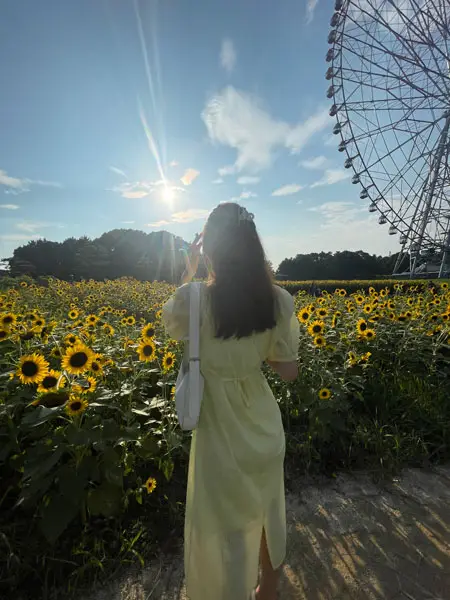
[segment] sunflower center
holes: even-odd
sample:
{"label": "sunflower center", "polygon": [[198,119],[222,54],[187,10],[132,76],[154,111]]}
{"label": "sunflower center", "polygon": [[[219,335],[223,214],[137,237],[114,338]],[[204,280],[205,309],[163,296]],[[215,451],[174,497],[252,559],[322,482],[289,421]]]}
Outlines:
{"label": "sunflower center", "polygon": [[56,386],[58,380],[57,379],[55,376],[46,376],[43,380],[42,382],[42,386],[46,389],[50,389]]}
{"label": "sunflower center", "polygon": [[28,377],[32,377],[36,375],[38,373],[39,369],[38,365],[33,361],[25,361],[22,366],[22,374]]}
{"label": "sunflower center", "polygon": [[319,325],[315,325],[313,328],[314,333],[320,333],[321,331],[321,326]]}
{"label": "sunflower center", "polygon": [[94,371],[98,371],[100,368],[98,364],[99,363],[93,362],[91,366],[91,370]]}
{"label": "sunflower center", "polygon": [[71,410],[76,411],[76,412],[80,410],[82,406],[82,403],[79,401],[73,401],[70,406]]}
{"label": "sunflower center", "polygon": [[12,317],[8,315],[3,318],[3,322],[4,324],[8,324],[12,323],[13,319]]}
{"label": "sunflower center", "polygon": [[367,328],[367,324],[365,323],[360,323],[360,329],[361,331],[365,331]]}
{"label": "sunflower center", "polygon": [[87,354],[83,351],[79,352],[77,352],[72,355],[70,359],[70,365],[73,367],[78,368],[82,367],[88,362],[88,358]]}
{"label": "sunflower center", "polygon": [[7,337],[7,335],[5,331],[0,331],[0,339],[5,339],[3,338]]}
{"label": "sunflower center", "polygon": [[144,356],[151,356],[153,353],[153,347],[149,345],[145,345],[143,348],[143,352]]}
{"label": "sunflower center", "polygon": [[170,366],[172,364],[173,360],[171,357],[167,357],[166,360],[166,364]]}
{"label": "sunflower center", "polygon": [[145,335],[147,336],[145,337],[151,338],[153,337],[155,332],[154,333],[154,329],[151,328],[147,330]]}

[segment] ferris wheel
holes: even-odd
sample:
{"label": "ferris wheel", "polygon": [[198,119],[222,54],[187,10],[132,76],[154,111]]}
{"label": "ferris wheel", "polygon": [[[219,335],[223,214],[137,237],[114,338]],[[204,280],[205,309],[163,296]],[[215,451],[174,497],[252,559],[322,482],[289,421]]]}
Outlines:
{"label": "ferris wheel", "polygon": [[407,270],[411,277],[431,268],[443,277],[450,267],[450,0],[336,0],[328,40],[330,46],[326,58],[330,64],[325,77],[331,82],[326,96],[334,101],[329,113],[338,120],[332,132],[340,136],[339,151],[345,153],[345,167],[353,170],[352,183],[361,185],[360,198],[368,202],[370,212],[379,214],[378,223],[387,227],[389,235],[398,235],[399,253],[394,272]]}

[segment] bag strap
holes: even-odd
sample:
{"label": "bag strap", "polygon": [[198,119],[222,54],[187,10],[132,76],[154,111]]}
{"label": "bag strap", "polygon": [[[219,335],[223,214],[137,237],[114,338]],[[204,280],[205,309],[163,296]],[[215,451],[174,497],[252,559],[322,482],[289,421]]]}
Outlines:
{"label": "bag strap", "polygon": [[189,362],[195,361],[199,362],[199,348],[200,326],[200,289],[201,283],[197,282],[192,282],[190,285],[190,308],[189,331]]}

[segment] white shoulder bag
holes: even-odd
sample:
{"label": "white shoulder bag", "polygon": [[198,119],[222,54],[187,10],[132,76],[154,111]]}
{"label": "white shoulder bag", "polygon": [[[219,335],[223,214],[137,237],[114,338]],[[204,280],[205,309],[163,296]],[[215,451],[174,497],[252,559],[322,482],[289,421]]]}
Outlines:
{"label": "white shoulder bag", "polygon": [[204,387],[204,379],[200,372],[199,346],[200,330],[200,289],[201,283],[194,282],[189,285],[190,291],[189,341],[189,350],[185,353],[176,382],[175,393],[176,405],[179,423],[183,430],[192,430],[196,428],[199,419]]}

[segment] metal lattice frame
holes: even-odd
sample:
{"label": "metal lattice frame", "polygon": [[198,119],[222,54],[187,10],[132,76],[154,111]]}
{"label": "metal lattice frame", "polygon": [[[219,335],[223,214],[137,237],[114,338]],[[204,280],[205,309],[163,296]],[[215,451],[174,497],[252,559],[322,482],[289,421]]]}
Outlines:
{"label": "metal lattice frame", "polygon": [[397,271],[405,257],[409,256],[411,277],[418,272],[420,265],[433,258],[440,263],[439,275],[443,276],[448,269],[447,260],[450,254],[450,0],[336,0],[328,41],[331,46],[326,57],[330,64],[326,76],[331,84],[326,95],[334,100],[329,114],[338,118],[333,132],[341,137],[339,150],[346,154],[345,167],[354,170],[352,182],[362,186],[360,197],[369,201],[369,212],[379,212],[379,224],[390,224],[389,234],[399,236],[401,250],[396,267]]}

